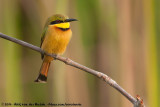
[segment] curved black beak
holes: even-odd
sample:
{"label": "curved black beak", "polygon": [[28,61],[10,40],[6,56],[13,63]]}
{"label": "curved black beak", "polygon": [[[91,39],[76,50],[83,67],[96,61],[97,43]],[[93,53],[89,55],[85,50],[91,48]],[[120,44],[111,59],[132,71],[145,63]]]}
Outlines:
{"label": "curved black beak", "polygon": [[67,22],[78,21],[77,19],[66,19],[65,22]]}

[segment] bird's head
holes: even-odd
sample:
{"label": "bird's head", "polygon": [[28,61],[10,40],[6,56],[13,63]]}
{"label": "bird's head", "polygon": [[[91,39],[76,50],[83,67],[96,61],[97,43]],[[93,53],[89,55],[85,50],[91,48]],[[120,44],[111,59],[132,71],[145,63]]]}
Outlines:
{"label": "bird's head", "polygon": [[77,21],[77,19],[70,19],[66,16],[59,14],[55,14],[57,15],[54,15],[48,18],[47,25],[51,25],[55,26],[59,28],[69,28],[70,27],[70,23],[68,22]]}

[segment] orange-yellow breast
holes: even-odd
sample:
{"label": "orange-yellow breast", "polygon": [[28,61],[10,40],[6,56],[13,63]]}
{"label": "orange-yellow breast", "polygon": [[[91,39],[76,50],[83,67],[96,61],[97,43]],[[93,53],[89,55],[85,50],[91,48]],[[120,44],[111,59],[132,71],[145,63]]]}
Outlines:
{"label": "orange-yellow breast", "polygon": [[52,25],[49,25],[48,29],[45,36],[44,40],[41,47],[42,49],[43,50],[48,53],[55,54],[62,54],[64,53],[69,42],[72,35],[72,33],[71,29],[69,29],[66,31],[64,31]]}

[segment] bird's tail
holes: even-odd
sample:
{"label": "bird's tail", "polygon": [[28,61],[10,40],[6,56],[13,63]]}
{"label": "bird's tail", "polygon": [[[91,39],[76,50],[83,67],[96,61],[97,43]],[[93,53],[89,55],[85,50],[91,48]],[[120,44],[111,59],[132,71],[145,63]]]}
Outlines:
{"label": "bird's tail", "polygon": [[41,66],[40,72],[38,77],[35,81],[35,82],[46,83],[47,79],[48,72],[51,61],[49,61],[43,60],[43,62]]}

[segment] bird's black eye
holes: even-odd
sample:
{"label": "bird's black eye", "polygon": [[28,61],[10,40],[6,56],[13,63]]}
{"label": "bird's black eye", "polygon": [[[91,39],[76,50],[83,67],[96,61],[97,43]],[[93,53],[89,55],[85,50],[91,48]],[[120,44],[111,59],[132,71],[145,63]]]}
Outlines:
{"label": "bird's black eye", "polygon": [[60,20],[56,20],[56,23],[61,23],[61,21]]}
{"label": "bird's black eye", "polygon": [[63,23],[63,21],[59,20],[55,20],[57,21],[53,21],[49,24],[53,25],[54,24]]}

